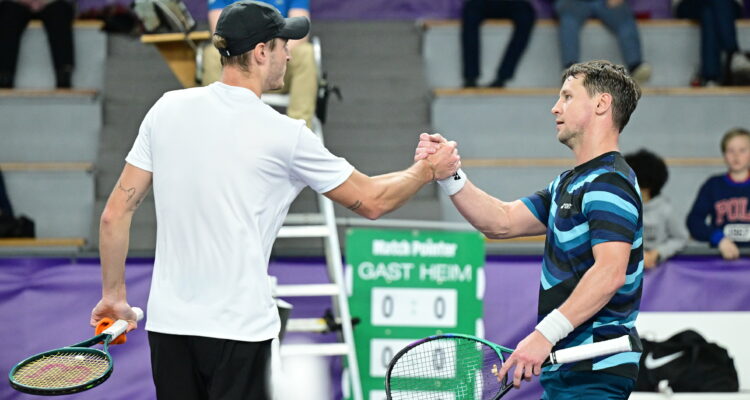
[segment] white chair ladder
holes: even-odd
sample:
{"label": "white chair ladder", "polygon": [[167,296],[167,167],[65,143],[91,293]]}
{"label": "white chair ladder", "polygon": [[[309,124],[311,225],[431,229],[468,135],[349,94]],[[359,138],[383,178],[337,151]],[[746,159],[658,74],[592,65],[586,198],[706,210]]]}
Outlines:
{"label": "white chair ladder", "polygon": [[[281,228],[277,238],[323,238],[327,268],[330,283],[318,284],[278,285],[275,290],[275,297],[324,296],[331,296],[335,321],[341,325],[340,342],[320,344],[290,344],[281,346],[281,356],[305,355],[328,356],[341,356],[346,357],[352,400],[363,400],[359,371],[354,343],[352,321],[349,308],[337,227],[333,204],[326,196],[317,193],[320,215],[314,215],[317,224],[287,225]],[[324,318],[300,319],[290,318],[287,323],[286,332],[326,332],[329,328]],[[275,107],[287,107],[289,99],[287,94],[263,94],[262,99],[268,104]],[[321,75],[321,60],[320,43],[317,37],[312,37],[312,41],[319,79]],[[313,121],[313,129],[323,142],[322,123],[314,116]],[[318,223],[322,218],[323,224]]]}

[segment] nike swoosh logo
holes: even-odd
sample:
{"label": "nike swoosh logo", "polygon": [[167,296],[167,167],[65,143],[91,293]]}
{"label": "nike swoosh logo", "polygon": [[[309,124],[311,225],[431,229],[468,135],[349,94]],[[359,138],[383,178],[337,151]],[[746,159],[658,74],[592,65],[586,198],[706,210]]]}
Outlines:
{"label": "nike swoosh logo", "polygon": [[679,352],[657,358],[653,358],[653,353],[649,353],[646,358],[644,362],[644,366],[648,369],[655,369],[663,366],[671,362],[680,357],[684,354],[684,350]]}

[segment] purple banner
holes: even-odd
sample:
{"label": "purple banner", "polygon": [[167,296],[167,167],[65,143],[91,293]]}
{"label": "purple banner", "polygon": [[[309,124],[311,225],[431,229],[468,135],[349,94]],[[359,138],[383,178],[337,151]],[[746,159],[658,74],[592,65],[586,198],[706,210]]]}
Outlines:
{"label": "purple banner", "polygon": [[[100,268],[97,260],[39,259],[13,259],[0,259],[0,315],[5,316],[0,328],[0,371],[6,376],[13,365],[27,356],[53,348],[71,344],[94,335],[88,323],[90,311],[100,296]],[[645,275],[642,311],[750,311],[750,258],[729,262],[711,257],[677,257]],[[533,329],[535,322],[539,276],[540,257],[491,257],[486,263],[485,325],[487,339],[512,347]],[[150,372],[149,352],[145,331],[140,329],[128,335],[128,344],[111,348],[116,367],[112,377],[101,386],[80,394],[60,397],[65,398],[100,400],[151,400],[155,398]],[[273,262],[269,271],[283,284],[326,282],[325,265],[321,259]],[[129,303],[146,308],[152,265],[151,260],[130,260],[126,272]],[[320,317],[331,302],[325,298],[296,298],[289,301],[294,305],[293,317]],[[535,380],[513,395],[514,400],[538,399],[542,390]],[[39,398],[16,392],[3,383],[0,387],[0,398],[9,400]],[[339,389],[340,367],[332,369],[332,384],[335,390]],[[330,335],[314,335],[314,341],[329,341],[334,338]]]}
{"label": "purple banner", "polygon": [[[311,15],[313,20],[405,20],[428,19],[453,19],[460,18],[460,12],[464,0],[355,0],[351,1],[339,0],[311,0]],[[671,18],[671,0],[629,0],[638,18]],[[88,11],[114,5],[129,7],[133,0],[78,0],[78,8],[80,12]],[[195,19],[199,21],[207,21],[207,0],[185,0],[186,5]],[[537,10],[538,18],[554,18],[552,0],[531,0]]]}

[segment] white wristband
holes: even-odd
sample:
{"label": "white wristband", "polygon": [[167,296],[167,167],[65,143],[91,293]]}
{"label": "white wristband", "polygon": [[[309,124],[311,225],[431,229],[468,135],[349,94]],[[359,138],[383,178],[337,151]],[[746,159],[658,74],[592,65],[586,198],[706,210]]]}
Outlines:
{"label": "white wristband", "polygon": [[460,191],[464,186],[467,180],[466,174],[459,168],[454,175],[444,179],[436,181],[443,192],[449,196],[453,195]]}
{"label": "white wristband", "polygon": [[542,321],[538,323],[535,329],[541,333],[547,340],[551,342],[553,346],[559,341],[567,336],[574,328],[570,322],[558,309],[555,309],[547,315]]}

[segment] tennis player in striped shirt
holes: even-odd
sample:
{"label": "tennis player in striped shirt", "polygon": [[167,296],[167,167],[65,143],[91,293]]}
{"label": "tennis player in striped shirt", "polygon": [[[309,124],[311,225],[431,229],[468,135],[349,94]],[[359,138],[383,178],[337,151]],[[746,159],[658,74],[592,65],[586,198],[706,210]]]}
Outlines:
{"label": "tennis player in striped shirt", "polygon": [[[492,197],[472,184],[461,169],[455,177],[438,182],[460,212],[471,224],[490,238],[508,238],[546,234],[538,307],[538,325],[518,346],[499,372],[502,377],[512,366],[514,384],[519,387],[522,379],[531,380],[532,375],[539,375],[545,391],[543,399],[582,400],[628,399],[637,375],[640,350],[569,364],[541,368],[542,363],[551,351],[582,344],[597,342],[628,334],[640,343],[634,324],[640,306],[643,266],[642,231],[642,202],[635,175],[619,151],[618,140],[641,95],[640,89],[624,68],[606,61],[592,61],[573,65],[564,72],[559,97],[551,111],[555,118],[558,140],[573,151],[576,167],[560,174],[547,187],[525,198],[508,202]],[[445,139],[438,135],[422,134],[415,156],[418,160],[434,151]]]}

